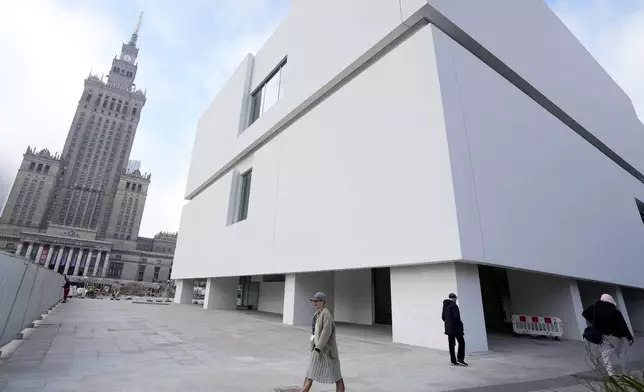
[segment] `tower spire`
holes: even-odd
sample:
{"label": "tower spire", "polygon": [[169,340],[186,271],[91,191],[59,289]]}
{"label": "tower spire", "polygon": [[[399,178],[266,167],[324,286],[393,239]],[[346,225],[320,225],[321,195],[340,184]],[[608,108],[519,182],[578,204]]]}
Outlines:
{"label": "tower spire", "polygon": [[135,30],[131,37],[129,44],[132,45],[136,45],[136,44],[138,37],[139,32],[141,27],[143,15],[144,15],[144,11],[141,11],[137,25]]}

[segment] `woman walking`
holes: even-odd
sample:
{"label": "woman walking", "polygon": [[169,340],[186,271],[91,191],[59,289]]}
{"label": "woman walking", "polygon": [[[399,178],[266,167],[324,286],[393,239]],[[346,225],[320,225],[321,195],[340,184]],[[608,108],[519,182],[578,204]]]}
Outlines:
{"label": "woman walking", "polygon": [[336,383],[336,392],[345,392],[345,387],[342,377],[335,335],[335,326],[333,318],[326,306],[326,294],[318,292],[311,299],[316,309],[312,323],[311,352],[308,369],[306,375],[302,392],[309,392],[312,385],[313,381],[327,384]]}
{"label": "woman walking", "polygon": [[600,345],[601,355],[606,371],[609,376],[613,376],[624,373],[624,359],[626,355],[626,343],[632,345],[634,341],[633,337],[621,312],[617,309],[615,300],[610,294],[603,294],[598,302],[590,306],[581,315],[597,330],[601,333],[602,337]]}

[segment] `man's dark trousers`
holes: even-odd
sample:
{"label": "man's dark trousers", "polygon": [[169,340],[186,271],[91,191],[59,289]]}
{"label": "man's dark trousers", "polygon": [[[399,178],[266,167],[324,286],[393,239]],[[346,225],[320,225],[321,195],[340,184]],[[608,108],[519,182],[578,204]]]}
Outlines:
{"label": "man's dark trousers", "polygon": [[[448,335],[448,339],[449,347],[450,358],[452,363],[463,362],[465,357],[465,343],[463,334],[458,334],[454,335]],[[455,350],[455,346],[457,341],[458,343],[458,354],[456,357]]]}

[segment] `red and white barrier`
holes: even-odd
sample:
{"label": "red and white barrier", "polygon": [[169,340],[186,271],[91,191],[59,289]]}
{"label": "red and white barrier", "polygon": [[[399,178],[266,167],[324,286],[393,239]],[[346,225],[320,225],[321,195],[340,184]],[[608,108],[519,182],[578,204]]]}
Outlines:
{"label": "red and white barrier", "polygon": [[541,336],[545,336],[558,338],[562,336],[564,331],[563,326],[563,322],[557,317],[546,317],[522,315],[512,315],[512,322],[514,333],[521,335]]}

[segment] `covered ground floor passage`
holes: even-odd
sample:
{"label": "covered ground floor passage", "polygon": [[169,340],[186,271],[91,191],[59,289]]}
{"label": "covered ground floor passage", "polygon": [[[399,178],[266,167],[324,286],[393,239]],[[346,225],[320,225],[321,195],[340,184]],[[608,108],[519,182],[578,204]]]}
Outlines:
{"label": "covered ground floor passage", "polygon": [[[587,324],[581,315],[583,309],[598,300],[602,293],[609,293],[614,297],[627,322],[635,332],[644,332],[644,290],[635,289],[550,275],[457,262],[411,266],[274,275],[212,278],[206,279],[203,308],[224,310],[245,309],[274,314],[286,324],[305,327],[311,325],[313,310],[309,298],[318,291],[324,292],[328,298],[327,306],[338,323],[376,326],[361,331],[397,343],[446,350],[447,346],[441,314],[443,301],[451,292],[456,293],[465,329],[467,352],[487,352],[495,337],[513,334],[512,315],[527,315],[560,319],[563,325],[563,339],[579,341]],[[192,303],[196,291],[194,279],[177,280],[175,303]]]}

